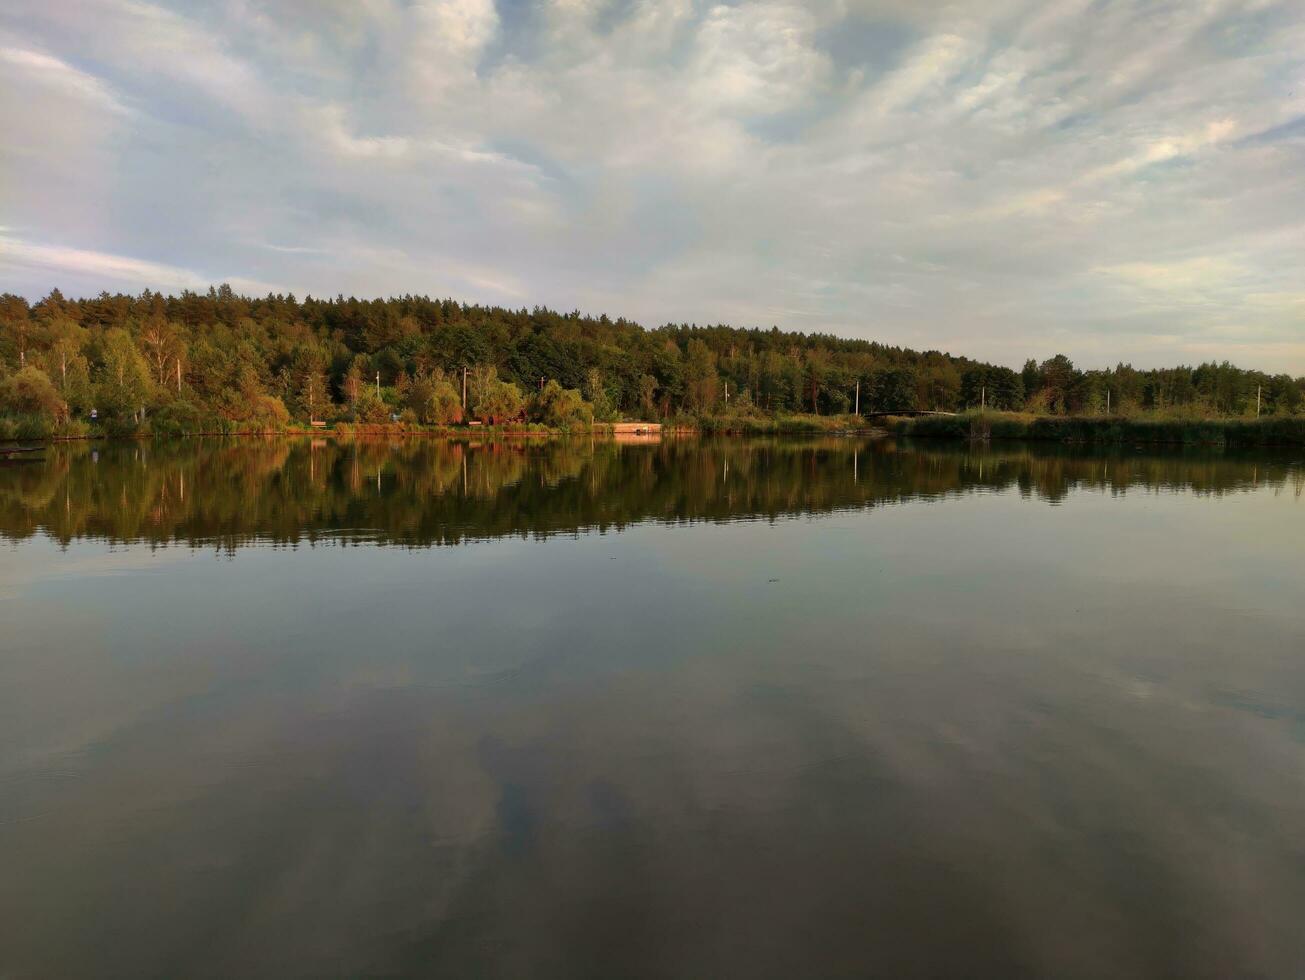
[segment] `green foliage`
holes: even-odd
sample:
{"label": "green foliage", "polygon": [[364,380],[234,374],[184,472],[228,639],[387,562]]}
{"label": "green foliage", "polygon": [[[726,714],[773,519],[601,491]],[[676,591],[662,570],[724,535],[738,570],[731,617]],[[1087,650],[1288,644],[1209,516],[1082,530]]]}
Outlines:
{"label": "green foliage", "polygon": [[683,380],[685,392],[685,407],[692,412],[707,412],[715,406],[719,389],[719,377],[716,370],[716,356],[702,339],[692,338],[687,342],[683,373]]}
{"label": "green foliage", "polygon": [[[781,428],[801,417],[930,409],[1030,410],[1047,416],[1161,416],[1194,424],[1210,418],[1296,417],[1305,409],[1305,379],[1240,370],[1226,363],[1143,371],[1122,364],[1108,370],[1081,371],[1062,355],[1026,363],[1022,371],[932,351],[922,352],[826,335],[681,324],[647,330],[625,319],[474,306],[413,295],[386,300],[245,298],[222,286],[204,293],[121,295],[71,301],[55,291],[34,306],[11,294],[0,296],[0,378],[30,367],[42,371],[74,419],[98,410],[97,428],[120,433],[196,425],[189,409],[167,410],[177,400],[195,408],[206,430],[235,431],[319,419],[382,426],[395,414],[425,426],[462,422],[463,369],[467,369],[469,415],[489,423],[520,420],[526,409],[523,392],[531,393],[530,418],[556,416],[573,428],[588,406],[594,420],[719,419],[727,427],[744,427],[741,419],[764,415]],[[550,409],[534,396],[550,382],[577,395]],[[53,420],[57,413],[44,386],[36,399]],[[11,417],[31,414],[16,406],[0,406]]]}
{"label": "green foliage", "polygon": [[373,425],[382,424],[390,421],[391,409],[377,393],[374,387],[369,385],[363,385],[354,401],[351,412],[353,420]]}
{"label": "green foliage", "polygon": [[649,374],[643,374],[639,380],[639,398],[638,409],[645,419],[652,419],[658,415],[657,395],[660,386],[657,378]]}
{"label": "green foliage", "polygon": [[206,415],[200,407],[189,401],[179,399],[168,403],[155,411],[150,420],[153,433],[157,436],[175,436],[201,434],[207,432],[221,431],[221,422]]}
{"label": "green foliage", "polygon": [[555,381],[549,381],[531,403],[529,415],[532,420],[556,429],[576,429],[591,427],[595,420],[594,406],[585,401],[578,389],[564,389]]}
{"label": "green foliage", "polygon": [[16,416],[28,416],[47,420],[53,424],[68,418],[68,406],[45,372],[33,366],[28,366],[0,382],[0,408],[4,413]]}
{"label": "green foliage", "polygon": [[810,414],[759,415],[748,413],[731,413],[696,417],[693,421],[701,432],[710,434],[751,435],[788,435],[845,432],[856,430],[864,426],[864,420],[855,415],[820,415]]}
{"label": "green foliage", "polygon": [[68,403],[70,413],[84,416],[93,405],[94,391],[90,378],[90,368],[86,357],[82,352],[85,331],[69,328],[66,335],[59,336],[42,358],[46,375],[54,382],[64,400]]}
{"label": "green foliage", "polygon": [[7,417],[0,417],[0,441],[38,440],[51,438],[58,433],[58,428],[49,417],[25,415],[12,415]]}
{"label": "green foliage", "polygon": [[965,408],[985,408],[993,410],[1017,411],[1025,405],[1025,392],[1022,375],[1008,368],[983,365],[976,365],[962,373],[959,397],[960,403]]}
{"label": "green foliage", "polygon": [[296,416],[311,421],[318,419],[329,419],[335,411],[330,392],[328,372],[329,361],[324,351],[316,345],[303,345],[296,351],[292,362],[288,369],[286,394],[291,396]]}
{"label": "green foliage", "polygon": [[96,393],[96,399],[101,413],[124,424],[129,419],[135,424],[152,388],[148,367],[129,334],[124,329],[116,328],[106,333],[102,350],[103,367]]}
{"label": "green foliage", "polygon": [[498,378],[496,369],[493,365],[477,367],[471,374],[469,381],[469,408],[473,417],[486,424],[500,424],[520,419],[524,409],[524,397],[516,385]]}
{"label": "green foliage", "polygon": [[361,355],[353,357],[345,374],[342,386],[343,395],[351,409],[355,410],[360,397],[367,386],[366,382],[370,373],[369,364],[366,358]]}
{"label": "green foliage", "polygon": [[918,387],[916,374],[910,367],[894,367],[872,373],[867,389],[868,400],[863,399],[863,407],[867,405],[870,412],[910,411],[916,409]]}
{"label": "green foliage", "polygon": [[409,384],[405,393],[404,402],[406,409],[412,413],[415,421],[423,424],[448,425],[460,423],[463,419],[460,394],[441,372],[432,373],[421,371]]}
{"label": "green foliage", "polygon": [[617,420],[619,416],[614,401],[605,384],[602,372],[597,368],[590,368],[587,373],[584,394],[592,407],[592,416],[594,420],[601,422],[612,422]]}

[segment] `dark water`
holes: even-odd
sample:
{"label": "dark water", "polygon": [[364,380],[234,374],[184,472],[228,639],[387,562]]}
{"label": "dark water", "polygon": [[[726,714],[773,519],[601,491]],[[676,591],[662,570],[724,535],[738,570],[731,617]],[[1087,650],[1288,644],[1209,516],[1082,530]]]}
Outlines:
{"label": "dark water", "polygon": [[1025,977],[1302,977],[1305,964],[1305,470],[1294,456],[966,448],[829,440],[645,445],[241,442],[56,447],[38,464],[0,468],[0,977]]}

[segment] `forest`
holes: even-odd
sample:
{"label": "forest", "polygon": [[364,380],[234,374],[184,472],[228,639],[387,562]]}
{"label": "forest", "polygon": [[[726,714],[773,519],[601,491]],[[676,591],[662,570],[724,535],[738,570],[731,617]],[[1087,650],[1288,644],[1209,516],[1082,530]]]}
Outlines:
{"label": "forest", "polygon": [[1064,355],[1028,360],[1020,370],[933,350],[920,351],[868,341],[767,329],[671,324],[648,330],[633,321],[537,308],[516,310],[414,296],[370,300],[240,296],[226,285],[203,292],[114,294],[68,300],[56,289],[35,304],[13,294],[0,295],[0,439],[96,433],[127,435],[271,431],[305,424],[449,426],[471,422],[569,429],[622,419],[663,420],[691,426],[716,420],[985,408],[1047,416],[1105,415],[1204,418],[1298,415],[1305,404],[1305,378],[1240,369],[1226,362],[1143,370],[1124,364],[1105,370],[1080,370]]}

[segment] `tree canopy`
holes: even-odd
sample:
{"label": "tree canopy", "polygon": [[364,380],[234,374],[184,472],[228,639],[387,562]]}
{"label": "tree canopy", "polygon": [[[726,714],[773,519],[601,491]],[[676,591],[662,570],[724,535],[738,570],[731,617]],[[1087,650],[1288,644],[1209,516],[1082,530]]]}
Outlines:
{"label": "tree canopy", "polygon": [[1021,371],[933,350],[923,351],[827,335],[714,325],[670,324],[651,330],[623,318],[473,305],[412,295],[383,299],[240,296],[224,285],[205,292],[110,294],[70,301],[57,290],[34,304],[14,295],[0,296],[0,416],[40,419],[53,426],[95,415],[97,423],[126,431],[145,425],[181,431],[209,423],[228,428],[283,425],[287,420],[454,424],[470,418],[497,423],[527,419],[552,425],[684,415],[878,412],[988,408],[1068,414],[1186,411],[1215,415],[1296,414],[1305,402],[1305,379],[1214,364],[1141,371],[1123,363],[1110,370],[1079,370],[1064,354],[1027,362]]}

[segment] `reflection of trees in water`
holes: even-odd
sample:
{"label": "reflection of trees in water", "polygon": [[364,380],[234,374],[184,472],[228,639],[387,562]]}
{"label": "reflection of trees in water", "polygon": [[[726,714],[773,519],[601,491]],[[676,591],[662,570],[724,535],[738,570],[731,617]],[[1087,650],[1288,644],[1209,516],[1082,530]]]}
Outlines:
{"label": "reflection of trees in water", "polygon": [[254,539],[286,544],[323,539],[372,540],[421,546],[508,535],[538,535],[620,527],[639,521],[721,521],[740,518],[772,518],[991,490],[1009,490],[1055,502],[1080,489],[1117,493],[1140,490],[1221,494],[1266,486],[1301,496],[1305,474],[1298,457],[1205,451],[1095,453],[1060,447],[981,449],[947,443],[907,447],[892,442],[832,439],[688,440],[629,446],[598,440],[463,443],[429,439],[359,441],[301,440],[192,440],[169,444],[67,444],[51,447],[44,463],[0,469],[0,534],[17,539],[42,531],[63,543],[79,538],[234,547]]}

